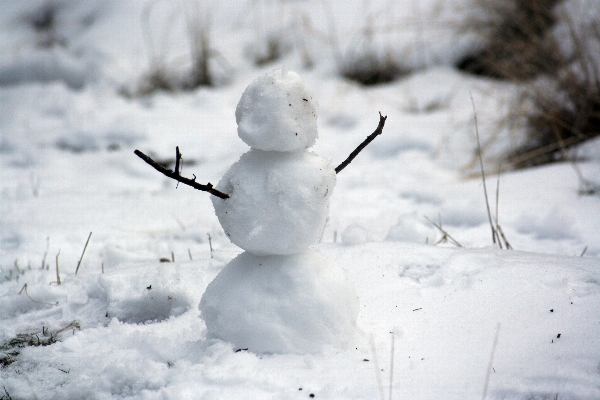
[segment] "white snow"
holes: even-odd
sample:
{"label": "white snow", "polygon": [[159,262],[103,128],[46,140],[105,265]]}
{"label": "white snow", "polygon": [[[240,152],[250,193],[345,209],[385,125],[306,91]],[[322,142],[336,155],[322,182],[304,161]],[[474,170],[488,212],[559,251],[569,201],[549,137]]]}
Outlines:
{"label": "white snow", "polygon": [[251,149],[240,158],[227,172],[215,188],[229,195],[229,199],[211,198],[216,214],[227,236],[233,243],[246,250],[258,255],[279,254],[294,254],[305,250],[309,246],[317,243],[322,236],[329,210],[329,201],[336,183],[336,174],[330,163],[313,153],[306,151],[286,152],[266,151]]}
{"label": "white snow", "polygon": [[207,338],[218,338],[231,343],[238,349],[246,348],[255,353],[294,353],[303,354],[320,352],[325,344],[344,348],[353,343],[359,307],[359,302],[352,279],[335,261],[314,250],[309,250],[295,255],[257,256],[244,252],[231,261],[208,286],[200,303],[201,316],[207,326]]}
{"label": "white snow", "polygon": [[[523,131],[498,127],[514,99],[515,86],[460,74],[447,63],[478,42],[457,28],[471,8],[471,0],[383,1],[210,2],[212,65],[230,82],[223,86],[129,98],[121,96],[122,88],[135,88],[149,70],[148,53],[162,56],[169,74],[186,74],[191,58],[184,15],[178,2],[66,1],[0,2],[0,360],[0,377],[0,399],[307,399],[312,393],[316,399],[481,399],[487,382],[487,399],[600,399],[600,196],[579,194],[579,175],[600,186],[600,140],[590,141],[579,149],[578,171],[568,162],[500,174],[497,218],[514,250],[500,250],[493,245],[475,152],[472,97],[476,107],[485,160],[513,145]],[[377,126],[379,110],[388,117],[383,133],[337,176],[325,229],[312,249],[338,264],[355,283],[359,300],[358,335],[348,349],[335,342],[315,353],[261,354],[209,336],[197,306],[211,281],[242,252],[223,232],[209,196],[161,176],[132,153],[137,148],[164,162],[174,158],[176,145],[183,154],[183,175],[201,182],[218,182],[249,147],[236,135],[235,107],[249,82],[282,66],[299,72],[318,109],[319,139],[310,150],[337,165]],[[360,52],[370,46],[419,68],[391,84],[365,88],[337,76],[336,57]],[[244,50],[257,31],[280,32],[289,48],[282,59],[256,67]],[[48,5],[56,5],[56,26],[49,30],[35,31],[29,18]],[[597,10],[596,0],[587,9],[570,0],[573,22],[585,28]],[[496,210],[496,175],[486,174],[493,218]],[[453,247],[425,217],[437,223],[464,247]],[[77,276],[75,271],[89,232],[93,233]],[[256,26],[264,10],[273,26]],[[354,232],[357,239],[350,245],[341,234]],[[154,7],[150,22],[143,17],[145,7]],[[152,48],[143,34],[149,30],[154,36]],[[62,283],[57,286],[57,263]]]}

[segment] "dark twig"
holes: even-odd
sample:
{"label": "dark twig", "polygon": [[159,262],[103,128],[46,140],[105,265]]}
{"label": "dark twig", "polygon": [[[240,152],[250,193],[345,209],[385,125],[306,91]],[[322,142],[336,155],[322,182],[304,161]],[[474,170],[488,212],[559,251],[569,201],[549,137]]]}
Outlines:
{"label": "dark twig", "polygon": [[379,112],[380,120],[378,125],[375,131],[370,135],[349,155],[348,158],[335,168],[336,174],[343,170],[347,166],[351,163],[356,156],[371,142],[379,135],[381,134],[387,118],[387,116],[382,116],[381,112]]}
{"label": "dark twig", "polygon": [[151,158],[140,151],[135,149],[134,153],[144,161],[151,166],[164,175],[170,178],[199,190],[208,192],[209,193],[220,198],[225,199],[229,198],[229,195],[214,189],[211,183],[207,183],[206,185],[200,184],[191,179],[183,177],[177,171],[178,163],[176,159],[176,171],[171,171],[163,167]]}
{"label": "dark twig", "polygon": [[[178,146],[176,146],[176,158],[174,172],[178,175],[180,175],[181,171],[180,162],[182,158],[180,151]],[[178,185],[178,183],[176,187],[177,189]]]}
{"label": "dark twig", "polygon": [[180,169],[180,162],[182,157],[178,146],[176,146],[176,162],[175,166],[174,171],[177,175],[180,175],[181,170]]}

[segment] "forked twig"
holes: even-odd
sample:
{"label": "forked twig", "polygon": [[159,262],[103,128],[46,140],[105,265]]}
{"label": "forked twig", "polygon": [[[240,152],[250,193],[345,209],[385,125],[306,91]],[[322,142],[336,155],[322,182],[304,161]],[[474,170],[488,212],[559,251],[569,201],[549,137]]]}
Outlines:
{"label": "forked twig", "polygon": [[347,166],[351,163],[356,156],[371,142],[379,135],[381,134],[387,118],[387,116],[383,117],[380,111],[379,113],[380,119],[377,127],[375,131],[364,140],[342,163],[335,168],[336,174],[343,170]]}
{"label": "forked twig", "polygon": [[[216,190],[211,183],[203,184],[198,183],[195,181],[196,177],[193,179],[186,178],[180,175],[180,169],[182,156],[177,145],[176,150],[175,169],[172,171],[162,166],[150,157],[139,150],[135,149],[134,153],[144,161],[159,172],[168,177],[198,190],[205,191],[222,199],[230,198],[228,194]],[[357,155],[382,132],[387,116],[384,116],[379,112],[380,120],[376,130],[363,141],[342,163],[335,168],[336,175],[352,162]]]}
{"label": "forked twig", "polygon": [[144,161],[162,174],[170,178],[201,191],[205,191],[213,195],[223,199],[229,198],[229,195],[214,189],[212,183],[207,183],[206,185],[198,183],[193,179],[185,178],[179,174],[179,167],[181,158],[181,154],[178,147],[176,147],[176,163],[174,171],[169,170],[160,165],[147,155],[136,149],[134,153]]}

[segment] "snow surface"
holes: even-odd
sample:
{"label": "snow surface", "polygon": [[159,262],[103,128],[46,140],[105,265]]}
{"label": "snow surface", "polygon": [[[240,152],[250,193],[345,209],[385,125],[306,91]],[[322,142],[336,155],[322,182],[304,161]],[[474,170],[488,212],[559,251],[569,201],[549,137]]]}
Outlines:
{"label": "snow surface", "polygon": [[[512,131],[502,124],[516,92],[513,85],[462,75],[448,65],[477,41],[459,30],[460,22],[470,9],[470,0],[385,1],[211,2],[213,65],[217,74],[229,77],[227,85],[178,93],[159,92],[145,97],[127,97],[149,71],[148,54],[161,55],[170,74],[185,74],[190,68],[191,55],[182,3],[154,2],[147,16],[147,1],[40,1],[0,2],[0,357],[17,352],[12,363],[0,367],[0,397],[16,399],[297,399],[401,399],[481,399],[487,386],[487,399],[600,399],[600,197],[579,194],[578,173],[598,186],[600,173],[599,140],[583,145],[577,172],[569,162],[500,174],[497,218],[515,251],[500,250],[493,246],[477,163],[471,96],[475,102],[485,161],[518,142],[519,126]],[[160,160],[174,159],[175,145],[184,153],[183,174],[203,182],[217,182],[248,148],[236,134],[235,106],[249,82],[283,64],[301,73],[306,87],[318,103],[319,138],[312,150],[337,165],[376,127],[379,111],[388,116],[384,132],[339,174],[330,203],[330,217],[316,250],[337,262],[355,282],[360,302],[357,343],[347,351],[331,346],[316,354],[259,355],[208,336],[197,306],[208,284],[241,250],[230,243],[214,213],[210,197],[158,174],[132,154],[136,147]],[[413,73],[390,84],[365,88],[338,77],[335,63],[339,55],[362,54],[360,43],[416,68]],[[291,50],[273,64],[256,66],[245,49],[268,47],[258,42],[279,32]],[[47,4],[56,5],[56,25],[50,30],[32,29],[31,17]],[[40,343],[56,337],[52,345],[16,347],[9,343],[24,334]],[[438,223],[464,247],[458,248],[446,242],[425,216]],[[494,217],[497,175],[486,175]],[[76,276],[75,270],[90,231],[92,237]],[[583,26],[598,7],[591,1]],[[62,285],[56,285],[58,263]]]}

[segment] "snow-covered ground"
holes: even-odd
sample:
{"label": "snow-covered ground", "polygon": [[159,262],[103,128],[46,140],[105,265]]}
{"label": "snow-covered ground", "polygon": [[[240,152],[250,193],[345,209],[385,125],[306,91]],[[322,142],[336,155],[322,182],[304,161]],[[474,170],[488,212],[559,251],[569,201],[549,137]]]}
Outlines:
{"label": "snow-covered ground", "polygon": [[[476,41],[458,29],[470,1],[372,1],[208,2],[217,87],[131,97],[148,69],[148,55],[154,53],[176,77],[189,71],[189,41],[184,16],[194,12],[189,3],[133,2],[80,0],[0,2],[0,399],[230,399],[235,398],[402,399],[600,399],[600,196],[579,194],[580,183],[573,165],[565,163],[486,176],[493,218],[496,213],[496,188],[499,181],[498,219],[514,251],[493,246],[477,159],[471,95],[475,104],[484,156],[511,147],[514,132],[499,127],[516,92],[511,85],[463,75],[448,64]],[[215,184],[249,147],[237,136],[234,109],[244,89],[254,78],[283,65],[299,72],[318,107],[319,138],[313,150],[337,166],[377,125],[380,111],[389,117],[382,134],[338,175],[325,232],[316,249],[339,263],[354,278],[360,298],[359,336],[349,351],[330,348],[313,355],[256,354],[207,337],[197,306],[207,285],[241,250],[229,242],[215,216],[210,196],[161,176],[132,153],[137,148],[159,160],[174,160],[177,145],[184,156],[183,175]],[[335,65],[339,52],[360,48],[368,21],[378,27],[371,49],[393,49],[415,72],[390,84],[364,87],[338,77]],[[595,140],[579,150],[588,158],[576,164],[585,179],[600,185],[600,142]],[[286,45],[283,59],[258,67],[252,62],[274,34]],[[438,242],[443,236],[425,217],[437,223],[464,247]],[[93,232],[77,274],[76,269],[89,233]],[[55,7],[51,24],[43,7]],[[486,168],[497,168],[489,157]],[[56,285],[58,263],[61,283]]]}

